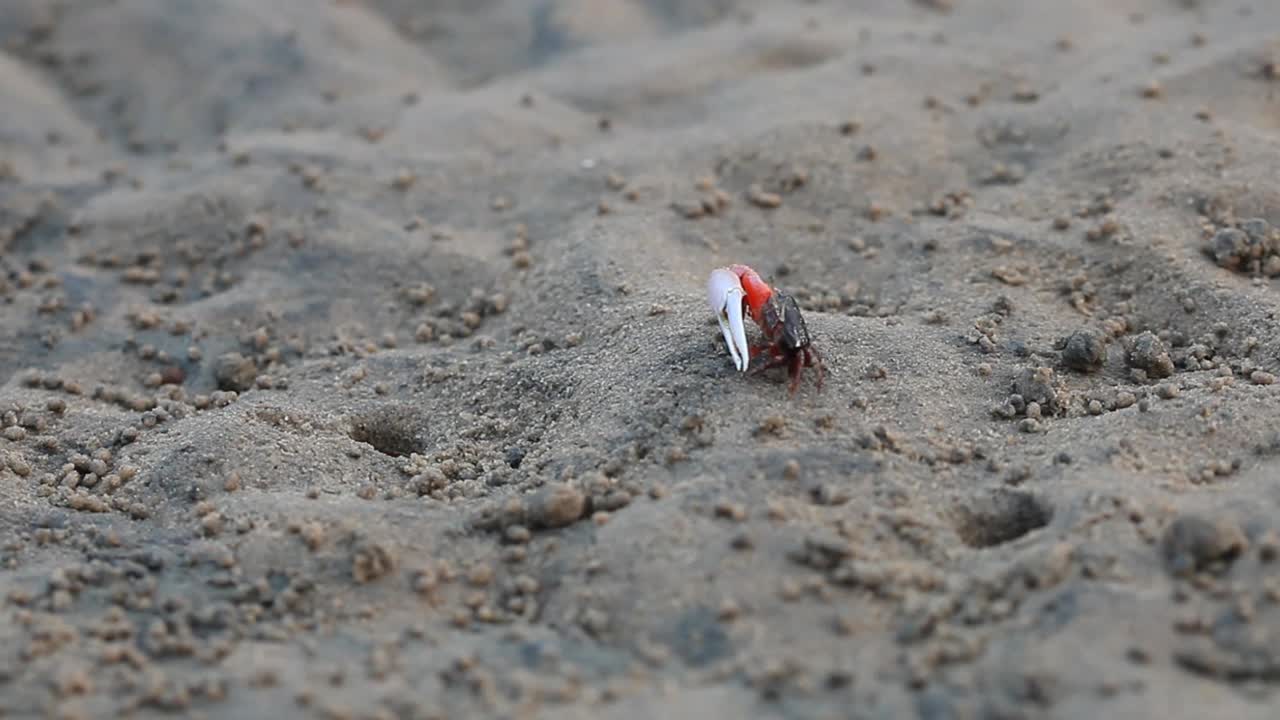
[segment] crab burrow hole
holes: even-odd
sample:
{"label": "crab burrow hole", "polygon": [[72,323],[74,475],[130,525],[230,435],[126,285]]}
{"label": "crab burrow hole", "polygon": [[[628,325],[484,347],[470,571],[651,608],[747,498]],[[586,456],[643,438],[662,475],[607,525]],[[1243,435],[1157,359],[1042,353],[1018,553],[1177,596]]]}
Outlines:
{"label": "crab burrow hole", "polygon": [[349,435],[353,441],[369,445],[382,454],[394,457],[407,457],[414,453],[425,454],[427,446],[425,435],[427,425],[424,418],[412,408],[404,406],[385,406],[370,410],[354,417],[350,420]]}
{"label": "crab burrow hole", "polygon": [[965,500],[953,512],[954,527],[961,540],[971,548],[990,548],[1016,540],[1033,531],[1047,526],[1052,518],[1053,508],[1046,500],[1026,491],[1000,488]]}

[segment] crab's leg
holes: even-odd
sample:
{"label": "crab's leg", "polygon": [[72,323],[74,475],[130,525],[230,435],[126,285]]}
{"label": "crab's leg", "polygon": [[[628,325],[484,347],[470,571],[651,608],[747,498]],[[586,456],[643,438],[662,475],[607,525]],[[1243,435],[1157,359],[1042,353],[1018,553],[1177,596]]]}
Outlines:
{"label": "crab's leg", "polygon": [[789,390],[789,395],[794,396],[798,388],[802,373],[802,369],[804,365],[805,355],[802,353],[797,353],[792,358],[790,363],[789,372],[791,379]]}
{"label": "crab's leg", "polygon": [[824,376],[824,365],[820,355],[817,350],[810,347],[805,349],[805,356],[806,364],[815,368],[817,372],[817,389],[821,389]]}
{"label": "crab's leg", "polygon": [[788,365],[790,360],[786,355],[774,353],[766,363],[758,368],[757,373],[762,373],[774,368],[782,367]]}

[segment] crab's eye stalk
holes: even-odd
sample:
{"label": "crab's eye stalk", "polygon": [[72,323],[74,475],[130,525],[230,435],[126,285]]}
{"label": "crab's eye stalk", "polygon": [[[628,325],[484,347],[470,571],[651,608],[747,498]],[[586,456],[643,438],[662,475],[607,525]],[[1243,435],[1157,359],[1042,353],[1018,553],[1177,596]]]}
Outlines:
{"label": "crab's eye stalk", "polygon": [[750,360],[745,330],[743,308],[746,295],[738,275],[727,268],[719,268],[711,272],[708,284],[708,297],[711,308],[716,315],[726,343],[736,368],[743,373],[747,370]]}

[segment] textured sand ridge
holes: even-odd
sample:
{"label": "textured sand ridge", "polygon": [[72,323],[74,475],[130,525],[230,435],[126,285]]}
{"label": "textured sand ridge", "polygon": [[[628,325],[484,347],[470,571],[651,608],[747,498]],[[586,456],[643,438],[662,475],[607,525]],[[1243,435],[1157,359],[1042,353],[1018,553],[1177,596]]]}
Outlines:
{"label": "textured sand ridge", "polygon": [[[19,718],[873,717],[878,718],[1275,717],[1280,687],[1280,317],[1280,5],[1214,0],[795,0],[6,0],[0,26],[0,716]],[[820,393],[808,375],[791,400],[782,374],[736,374],[704,295],[708,271],[747,262],[798,299],[828,371]]]}

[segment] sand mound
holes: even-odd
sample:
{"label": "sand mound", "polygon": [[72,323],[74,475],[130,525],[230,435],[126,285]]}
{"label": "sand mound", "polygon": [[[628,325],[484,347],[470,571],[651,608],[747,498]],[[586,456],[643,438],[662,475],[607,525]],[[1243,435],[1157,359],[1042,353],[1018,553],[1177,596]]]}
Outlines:
{"label": "sand mound", "polygon": [[[18,0],[0,18],[0,563],[0,709],[6,717],[538,717],[1272,717],[1280,670],[1276,458],[1280,168],[1280,8],[1242,2],[1024,2],[472,1]],[[728,262],[748,262],[798,299],[827,371],[821,393],[807,375],[794,400],[778,374],[735,374],[703,295],[707,272]]]}

